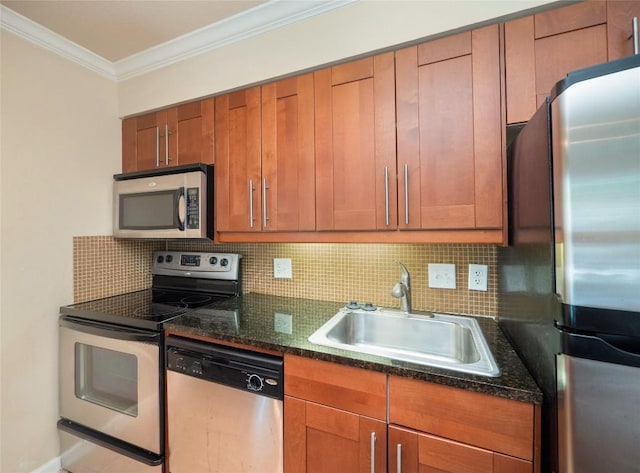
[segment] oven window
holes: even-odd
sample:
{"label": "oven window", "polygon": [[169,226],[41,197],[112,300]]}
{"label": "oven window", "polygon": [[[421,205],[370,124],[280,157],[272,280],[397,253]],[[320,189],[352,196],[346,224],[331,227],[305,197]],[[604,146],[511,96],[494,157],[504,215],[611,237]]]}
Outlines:
{"label": "oven window", "polygon": [[176,210],[178,203],[178,191],[170,190],[172,191],[162,191],[120,195],[120,220],[119,224],[121,229],[141,230],[150,229],[169,229],[176,228],[177,224],[176,219]]}
{"label": "oven window", "polygon": [[75,343],[75,395],[79,398],[135,417],[138,413],[138,365],[136,356],[130,354],[79,343]]}

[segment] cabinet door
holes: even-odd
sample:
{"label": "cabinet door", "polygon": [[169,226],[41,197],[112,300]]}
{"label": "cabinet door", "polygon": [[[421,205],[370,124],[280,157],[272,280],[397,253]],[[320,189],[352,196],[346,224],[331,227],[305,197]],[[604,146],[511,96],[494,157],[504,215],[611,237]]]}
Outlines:
{"label": "cabinet door", "polygon": [[122,120],[122,172],[129,172],[153,169],[164,166],[164,157],[166,145],[165,136],[165,127],[167,116],[167,111],[160,111]]}
{"label": "cabinet door", "polygon": [[389,473],[419,473],[418,458],[418,434],[414,431],[390,425],[388,428],[388,441]]}
{"label": "cabinet door", "polygon": [[260,183],[262,195],[262,207],[260,211],[263,231],[315,231],[315,180],[314,127],[314,99],[313,74],[304,75],[264,85],[262,91],[262,179]]}
{"label": "cabinet door", "polygon": [[164,158],[167,165],[180,165],[200,163],[213,164],[214,160],[214,143],[213,136],[214,128],[213,124],[214,118],[214,99],[211,98],[174,107],[167,111],[166,133],[168,137],[168,144]]}
{"label": "cabinet door", "polygon": [[502,129],[499,45],[499,27],[494,25],[404,49],[396,52],[396,85],[398,125],[399,211],[400,229],[500,229],[503,224],[503,172]]}
{"label": "cabinet door", "polygon": [[640,2],[636,0],[623,1],[623,0],[607,1],[607,16],[608,56],[609,60],[613,60],[629,56],[634,54],[633,48],[632,29],[632,19],[635,17],[640,17]]}
{"label": "cabinet door", "polygon": [[505,51],[507,118],[508,124],[528,121],[549,94],[554,85],[571,71],[607,61],[607,4],[603,1],[588,1],[549,11],[505,23]]}
{"label": "cabinet door", "polygon": [[372,471],[382,472],[386,470],[386,422],[365,417],[360,415],[291,397],[285,395],[285,473],[368,473]]}
{"label": "cabinet door", "polygon": [[445,473],[532,473],[533,467],[531,462],[511,457],[446,439],[390,425],[388,430],[389,448],[389,473]]}
{"label": "cabinet door", "polygon": [[260,189],[261,171],[260,132],[260,87],[256,87],[216,97],[215,102],[216,199],[217,225],[218,231],[259,231],[261,227],[260,211],[262,199]]}
{"label": "cabinet door", "polygon": [[386,53],[315,72],[316,209],[317,230],[380,230],[397,228],[395,175],[396,171],[394,103],[394,53]]}

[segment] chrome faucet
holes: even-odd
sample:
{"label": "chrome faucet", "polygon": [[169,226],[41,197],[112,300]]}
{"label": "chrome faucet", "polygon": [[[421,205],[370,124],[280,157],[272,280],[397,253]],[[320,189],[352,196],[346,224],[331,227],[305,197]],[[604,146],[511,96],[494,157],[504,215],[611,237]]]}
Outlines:
{"label": "chrome faucet", "polygon": [[402,273],[400,281],[396,283],[391,292],[391,295],[396,298],[401,298],[401,311],[407,314],[411,312],[411,289],[410,276],[408,271],[406,267],[399,261],[395,261],[401,268]]}

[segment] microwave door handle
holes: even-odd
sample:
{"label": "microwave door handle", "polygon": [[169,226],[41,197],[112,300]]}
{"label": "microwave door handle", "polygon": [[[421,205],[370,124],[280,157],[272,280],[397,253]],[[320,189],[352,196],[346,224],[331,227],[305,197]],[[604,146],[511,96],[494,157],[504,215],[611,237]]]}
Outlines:
{"label": "microwave door handle", "polygon": [[174,218],[174,224],[177,229],[181,231],[185,230],[185,221],[180,219],[180,199],[183,198],[185,208],[184,217],[186,220],[187,216],[187,210],[186,212],[187,202],[185,196],[185,192],[184,188],[179,188],[176,193],[175,209]]}

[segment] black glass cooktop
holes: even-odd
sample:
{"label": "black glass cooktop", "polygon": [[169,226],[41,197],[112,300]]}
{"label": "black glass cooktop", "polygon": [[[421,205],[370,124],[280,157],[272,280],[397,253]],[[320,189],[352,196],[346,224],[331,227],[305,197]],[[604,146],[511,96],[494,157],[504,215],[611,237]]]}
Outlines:
{"label": "black glass cooktop", "polygon": [[196,293],[185,291],[161,289],[148,289],[101,299],[61,307],[61,314],[99,322],[112,323],[133,327],[160,330],[163,323],[186,313],[191,309],[206,307],[233,296],[228,294],[214,294]]}

